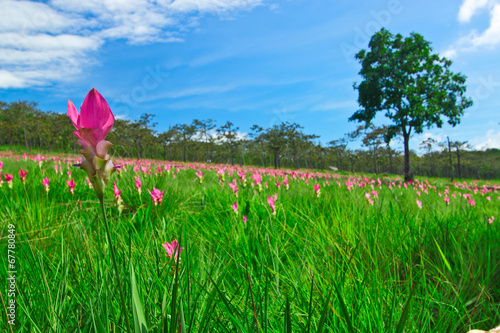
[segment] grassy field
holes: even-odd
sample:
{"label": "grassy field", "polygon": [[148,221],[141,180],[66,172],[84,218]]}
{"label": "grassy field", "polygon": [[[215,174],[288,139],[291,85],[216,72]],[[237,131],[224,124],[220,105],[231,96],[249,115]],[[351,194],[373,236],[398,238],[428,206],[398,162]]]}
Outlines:
{"label": "grassy field", "polygon": [[[491,184],[420,179],[414,183],[403,184],[401,178],[238,167],[153,161],[114,161],[123,166],[108,185],[105,204],[127,309],[123,312],[99,202],[94,192],[87,184],[85,172],[72,166],[76,158],[56,156],[43,159],[0,153],[3,164],[0,192],[0,247],[2,251],[1,280],[5,281],[15,271],[15,297],[9,297],[11,283],[3,283],[0,331],[29,332],[125,332],[127,315],[134,331],[142,331],[134,323],[145,322],[149,332],[465,332],[472,328],[489,329],[500,323],[500,192]],[[170,260],[162,244],[176,239],[183,248],[179,260]],[[11,299],[15,299],[15,326],[9,326],[6,315]],[[164,191],[162,203],[155,205],[149,192],[155,188]],[[113,181],[120,192],[120,201],[114,198]],[[24,184],[19,174],[20,169],[28,170]],[[48,193],[41,182],[46,177],[50,179]],[[70,178],[75,184],[73,195],[69,190]],[[12,183],[6,181],[5,174],[13,174]],[[141,193],[137,189],[135,179],[141,180]],[[9,243],[14,252],[8,257]],[[117,202],[124,206],[120,214]]]}

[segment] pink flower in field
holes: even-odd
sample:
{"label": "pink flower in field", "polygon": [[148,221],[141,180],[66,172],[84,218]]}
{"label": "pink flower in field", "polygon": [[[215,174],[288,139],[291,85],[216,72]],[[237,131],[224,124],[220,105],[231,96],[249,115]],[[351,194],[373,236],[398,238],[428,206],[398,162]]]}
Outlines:
{"label": "pink flower in field", "polygon": [[177,261],[179,255],[184,249],[185,248],[180,248],[177,240],[175,239],[170,243],[166,242],[163,244],[162,245],[167,253],[166,254],[171,260],[173,256]]}
{"label": "pink flower in field", "polygon": [[285,178],[283,182],[285,186],[286,190],[289,190],[289,181],[288,176],[289,175],[285,176]]}
{"label": "pink flower in field", "polygon": [[374,192],[373,190],[371,194],[375,197],[378,197],[378,192],[374,190]]}
{"label": "pink flower in field", "polygon": [[492,217],[488,219],[489,224],[492,224],[494,222],[495,218],[494,216],[490,216]]}
{"label": "pink flower in field", "polygon": [[421,210],[422,206],[422,202],[421,201],[417,199],[416,201],[418,208],[420,208]]}
{"label": "pink flower in field", "polygon": [[114,194],[115,198],[117,198],[121,196],[121,192],[117,187],[115,182],[113,183],[114,187]]}
{"label": "pink flower in field", "polygon": [[236,197],[238,197],[238,187],[236,182],[236,178],[235,180],[234,178],[232,183],[229,183],[229,186],[233,191]]}
{"label": "pink flower in field", "polygon": [[21,168],[19,172],[19,175],[21,179],[21,181],[24,185],[27,176],[28,170],[25,171]]}
{"label": "pink flower in field", "polygon": [[[73,134],[81,140],[78,143],[85,148],[89,146],[94,149],[93,154],[102,158],[106,155],[108,147],[112,144],[103,144],[101,143],[111,129],[115,120],[114,116],[108,104],[104,98],[96,89],[92,89],[87,95],[80,109],[80,115],[73,103],[69,99],[67,112],[76,130]],[[86,159],[91,163],[93,159]],[[100,149],[97,146],[101,142]]]}
{"label": "pink flower in field", "polygon": [[491,197],[489,196],[488,196],[485,198],[489,201],[491,201]]}
{"label": "pink flower in field", "polygon": [[281,184],[281,182],[276,182],[275,184],[277,188],[280,188]]}
{"label": "pink flower in field", "polygon": [[120,214],[121,214],[124,208],[123,201],[121,197],[121,191],[119,190],[118,189],[115,182],[114,183],[114,189],[115,203],[118,209],[119,213]]}
{"label": "pink flower in field", "polygon": [[372,199],[368,199],[369,204],[372,205],[374,204],[374,201]]}
{"label": "pink flower in field", "polygon": [[234,202],[234,204],[230,207],[235,211],[233,212],[238,213],[238,206],[237,202]]}
{"label": "pink flower in field", "polygon": [[475,200],[473,199],[469,199],[468,202],[473,208],[476,204]]}
{"label": "pink flower in field", "polygon": [[247,217],[245,214],[242,218],[243,222],[246,223],[247,223]]}
{"label": "pink flower in field", "polygon": [[4,174],[5,181],[8,183],[12,182],[13,178],[13,175],[11,174]]}
{"label": "pink flower in field", "polygon": [[141,189],[142,183],[140,180],[140,179],[138,175],[135,180],[135,185],[137,190],[140,196],[141,193]]}
{"label": "pink flower in field", "polygon": [[319,197],[321,192],[320,190],[320,186],[319,184],[315,184],[314,186],[314,190],[316,194],[317,197]]}
{"label": "pink flower in field", "polygon": [[421,192],[420,194],[420,191],[416,191],[417,196],[420,196]]}
{"label": "pink flower in field", "polygon": [[277,194],[275,194],[273,198],[273,196],[269,196],[267,199],[268,204],[271,209],[272,214],[275,215],[276,213],[275,209],[276,207]]}
{"label": "pink flower in field", "polygon": [[84,157],[79,167],[86,172],[93,185],[94,190],[99,197],[103,197],[105,186],[108,184],[110,175],[116,170],[107,153],[112,143],[104,139],[113,126],[115,118],[108,104],[102,95],[93,88],[87,95],[81,106],[79,115],[73,103],[69,99],[68,104],[67,112],[76,130],[73,134],[79,138],[78,144],[84,148],[79,151]]}
{"label": "pink flower in field", "polygon": [[49,192],[49,185],[50,179],[46,177],[42,180],[42,184],[46,192]]}
{"label": "pink flower in field", "polygon": [[87,176],[86,178],[87,184],[89,188],[89,189],[93,189],[93,186],[89,178]]}
{"label": "pink flower in field", "polygon": [[69,188],[69,192],[72,194],[74,194],[75,183],[73,179],[69,180],[71,181],[66,181],[67,184]]}
{"label": "pink flower in field", "polygon": [[148,191],[151,196],[153,203],[155,206],[162,203],[164,191],[160,191],[159,189],[153,188],[153,189],[151,192],[148,188]]}
{"label": "pink flower in field", "polygon": [[366,194],[365,192],[365,195],[366,199],[370,199],[371,195],[371,194],[367,192]]}
{"label": "pink flower in field", "polygon": [[4,162],[0,161],[0,171],[3,167],[3,163]]}
{"label": "pink flower in field", "polygon": [[71,179],[71,173],[72,175],[71,171],[67,171],[68,178]]}
{"label": "pink flower in field", "polygon": [[469,199],[473,196],[471,194],[467,193],[468,194],[463,194],[463,196],[465,199]]}
{"label": "pink flower in field", "polygon": [[199,178],[200,184],[203,182],[204,174],[201,170],[199,170],[196,172],[196,176]]}
{"label": "pink flower in field", "polygon": [[446,196],[445,195],[444,200],[447,205],[449,205],[450,201],[450,198]]}

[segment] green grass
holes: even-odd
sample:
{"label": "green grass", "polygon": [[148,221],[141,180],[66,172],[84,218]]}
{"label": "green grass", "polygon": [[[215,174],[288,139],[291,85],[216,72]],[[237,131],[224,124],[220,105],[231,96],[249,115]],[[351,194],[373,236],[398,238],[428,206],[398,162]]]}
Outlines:
{"label": "green grass", "polygon": [[[130,166],[114,178],[126,207],[120,216],[114,203],[112,183],[108,186],[105,203],[128,310],[123,313],[99,203],[93,191],[87,187],[83,170],[71,169],[76,185],[74,196],[68,192],[66,171],[56,176],[52,162],[44,162],[40,168],[35,162],[0,158],[4,163],[3,173],[14,173],[13,189],[4,184],[0,189],[0,247],[5,258],[0,269],[0,277],[4,282],[7,276],[7,233],[9,224],[15,225],[16,241],[17,297],[16,332],[124,332],[126,316],[134,323],[134,309],[141,300],[149,332],[464,332],[472,328],[489,329],[500,323],[500,229],[500,193],[472,194],[477,206],[472,207],[459,195],[448,207],[432,188],[418,197],[414,190],[382,185],[373,205],[369,205],[364,195],[372,188],[353,186],[350,192],[344,183],[347,178],[317,180],[321,185],[328,181],[330,185],[322,187],[319,199],[313,192],[314,180],[290,180],[290,189],[276,188],[274,177],[263,175],[270,187],[262,191],[238,181],[239,192],[237,199],[228,185],[238,175],[227,176],[222,187],[215,171],[206,171],[201,185],[192,169],[181,169],[175,178],[165,172],[149,176],[139,171],[142,182],[142,196],[137,193],[134,183],[135,174]],[[184,250],[178,263],[169,260],[161,244],[178,238]],[[165,191],[162,205],[153,206],[147,190],[155,187]],[[266,197],[278,193],[276,215],[272,215]],[[17,174],[21,167],[29,170],[26,183],[22,185]],[[441,194],[447,184],[444,180],[430,180]],[[46,176],[51,179],[49,193],[44,192],[41,181]],[[10,331],[4,313],[0,322],[3,331]],[[470,191],[450,186],[450,194]],[[4,303],[8,300],[6,283],[1,292]],[[235,200],[239,204],[239,215],[230,208]],[[416,198],[422,201],[422,210],[416,206]],[[497,219],[490,225],[487,220],[493,215]],[[248,217],[248,223],[242,223],[242,214]]]}

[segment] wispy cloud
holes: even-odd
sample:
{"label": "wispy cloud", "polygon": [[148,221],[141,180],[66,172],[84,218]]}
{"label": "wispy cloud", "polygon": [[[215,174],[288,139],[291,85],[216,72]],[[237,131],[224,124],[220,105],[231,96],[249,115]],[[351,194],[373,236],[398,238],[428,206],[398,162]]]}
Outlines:
{"label": "wispy cloud", "polygon": [[197,17],[208,13],[227,17],[238,11],[251,9],[262,4],[262,0],[103,0],[54,0],[47,2],[3,0],[0,17],[0,88],[18,88],[47,85],[57,82],[71,80],[88,66],[96,61],[95,52],[107,41],[123,39],[132,44],[162,43],[183,41],[184,32],[197,24]]}
{"label": "wispy cloud", "polygon": [[469,33],[462,37],[443,53],[444,57],[452,58],[456,57],[460,52],[467,51],[476,51],[485,48],[492,48],[498,46],[500,43],[500,0],[464,0],[460,8],[458,16],[459,21],[464,24],[470,22],[474,16],[478,15],[482,11],[488,12],[490,19],[488,28],[482,31],[480,31],[473,29]]}

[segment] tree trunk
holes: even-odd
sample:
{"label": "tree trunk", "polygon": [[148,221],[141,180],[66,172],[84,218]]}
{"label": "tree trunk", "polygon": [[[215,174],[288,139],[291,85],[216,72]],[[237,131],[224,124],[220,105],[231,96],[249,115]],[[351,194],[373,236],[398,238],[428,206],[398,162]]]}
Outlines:
{"label": "tree trunk", "polygon": [[278,154],[276,150],[274,153],[274,166],[276,170],[278,167]]}
{"label": "tree trunk", "polygon": [[409,144],[410,134],[406,132],[406,128],[404,127],[403,126],[404,147],[404,180],[405,182],[409,182],[414,180],[413,175],[411,172]]}
{"label": "tree trunk", "polygon": [[459,179],[463,178],[461,176],[461,172],[460,155],[460,151],[458,147],[457,148],[457,162],[458,166],[457,164],[458,170],[458,177]]}
{"label": "tree trunk", "polygon": [[389,153],[390,170],[390,173],[393,174],[394,174],[393,167],[392,152],[390,147],[388,147]]}

